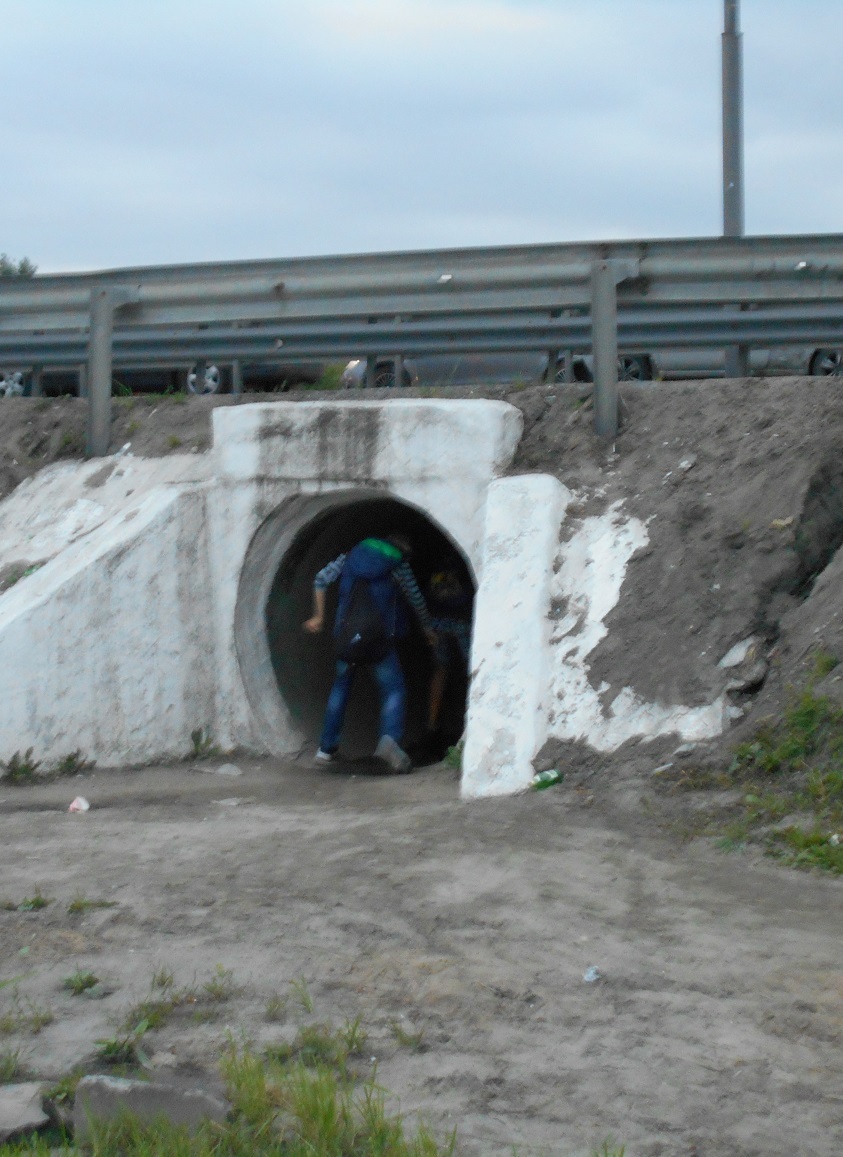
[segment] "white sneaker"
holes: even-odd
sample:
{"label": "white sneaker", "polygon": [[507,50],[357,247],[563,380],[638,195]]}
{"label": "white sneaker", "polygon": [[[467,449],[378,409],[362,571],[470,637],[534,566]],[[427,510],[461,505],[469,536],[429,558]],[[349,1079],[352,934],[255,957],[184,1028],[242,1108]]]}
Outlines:
{"label": "white sneaker", "polygon": [[406,774],[412,770],[412,763],[409,757],[392,737],[387,735],[381,737],[374,752],[375,757],[380,759],[387,763],[396,774]]}
{"label": "white sneaker", "polygon": [[327,752],[319,748],[315,754],[314,758],[314,762],[319,763],[331,763],[337,761],[337,752]]}

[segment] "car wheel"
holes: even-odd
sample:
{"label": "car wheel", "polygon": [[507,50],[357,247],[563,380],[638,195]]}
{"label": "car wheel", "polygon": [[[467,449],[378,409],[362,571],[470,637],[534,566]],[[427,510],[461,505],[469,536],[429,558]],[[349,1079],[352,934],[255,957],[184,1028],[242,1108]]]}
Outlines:
{"label": "car wheel", "polygon": [[809,371],[811,375],[820,376],[843,376],[843,349],[835,348],[817,350],[810,361]]}
{"label": "car wheel", "polygon": [[618,381],[649,381],[652,376],[648,360],[646,358],[627,355],[620,355],[618,359]]}
{"label": "car wheel", "polygon": [[[375,387],[391,389],[395,387],[395,381],[394,366],[389,363],[377,366],[375,376]],[[406,388],[412,386],[412,381],[411,376],[408,370],[403,368],[401,385]]]}
{"label": "car wheel", "polygon": [[[592,381],[592,377],[587,365],[582,359],[576,358],[573,363],[573,381],[577,383],[588,383]],[[557,362],[554,377],[554,382],[558,384],[565,384],[565,363],[562,358]]]}

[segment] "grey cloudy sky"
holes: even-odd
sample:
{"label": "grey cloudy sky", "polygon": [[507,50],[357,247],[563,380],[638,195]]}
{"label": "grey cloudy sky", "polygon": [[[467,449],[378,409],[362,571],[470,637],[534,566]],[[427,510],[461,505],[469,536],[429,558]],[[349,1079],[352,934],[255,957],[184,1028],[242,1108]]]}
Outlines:
{"label": "grey cloudy sky", "polygon": [[[582,239],[715,234],[720,231],[720,0],[75,0],[0,0],[4,71],[0,145],[0,250],[33,259],[43,271],[171,262]],[[747,232],[761,233],[840,231],[843,226],[843,71],[837,65],[843,34],[842,0],[743,0],[746,119]]]}

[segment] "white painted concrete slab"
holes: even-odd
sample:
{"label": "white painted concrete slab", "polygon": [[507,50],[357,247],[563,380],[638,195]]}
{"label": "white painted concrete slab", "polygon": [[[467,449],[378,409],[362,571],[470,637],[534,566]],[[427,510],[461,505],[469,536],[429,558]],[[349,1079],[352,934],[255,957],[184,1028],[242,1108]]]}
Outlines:
{"label": "white painted concrete slab", "polygon": [[482,579],[476,596],[471,685],[461,788],[464,798],[508,794],[526,789],[534,774],[532,761],[547,737],[548,716],[550,612],[551,588],[561,522],[571,493],[554,478],[543,474],[506,478],[491,483],[487,503]]}

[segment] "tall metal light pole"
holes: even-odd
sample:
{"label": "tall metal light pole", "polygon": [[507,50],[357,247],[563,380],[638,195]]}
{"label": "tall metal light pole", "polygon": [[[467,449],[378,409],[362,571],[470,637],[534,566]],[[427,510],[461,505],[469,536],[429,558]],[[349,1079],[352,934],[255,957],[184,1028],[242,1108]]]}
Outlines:
{"label": "tall metal light pole", "polygon": [[[724,31],[722,37],[722,137],[723,159],[723,236],[728,237],[742,237],[744,233],[743,116],[742,38],[739,28],[739,0],[724,0]],[[748,348],[739,346],[726,349],[726,377],[746,376],[748,369]]]}
{"label": "tall metal light pole", "polygon": [[723,197],[723,235],[727,237],[740,237],[744,235],[743,142],[742,36],[739,30],[739,0],[724,0],[725,6],[722,42]]}

